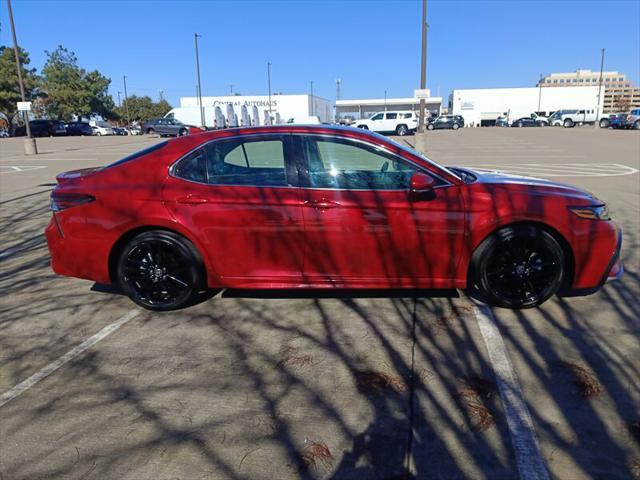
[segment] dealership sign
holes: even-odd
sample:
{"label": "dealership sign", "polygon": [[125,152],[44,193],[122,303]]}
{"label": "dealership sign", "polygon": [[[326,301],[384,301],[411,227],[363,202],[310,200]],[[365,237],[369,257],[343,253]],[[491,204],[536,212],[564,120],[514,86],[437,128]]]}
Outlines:
{"label": "dealership sign", "polygon": [[17,102],[17,107],[18,111],[24,111],[28,112],[32,110],[31,109],[32,102]]}

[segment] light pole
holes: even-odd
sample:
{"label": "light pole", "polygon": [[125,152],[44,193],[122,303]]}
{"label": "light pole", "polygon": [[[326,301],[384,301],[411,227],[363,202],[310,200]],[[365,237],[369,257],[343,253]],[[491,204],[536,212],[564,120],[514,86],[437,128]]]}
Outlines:
{"label": "light pole", "polygon": [[541,101],[542,83],[543,75],[541,72],[540,76],[539,85],[539,97],[537,113],[539,116],[541,109]]}
{"label": "light pole", "polygon": [[603,76],[604,56],[605,50],[603,47],[601,50],[601,61],[599,81],[598,97],[597,106],[596,116],[595,127],[598,128],[598,124],[600,117],[600,112],[601,92],[602,88]]}
{"label": "light pole", "polygon": [[[427,32],[428,28],[427,19],[427,0],[422,0],[422,16],[421,31],[422,35],[421,56],[421,69],[420,88],[423,94],[426,87],[426,73],[427,51]],[[424,95],[420,94],[419,115],[419,122],[416,136],[415,137],[415,149],[421,152],[426,152],[426,147],[425,116],[425,108],[426,108]]]}
{"label": "light pole", "polygon": [[271,124],[271,78],[270,71],[271,63],[267,62],[268,85],[268,97],[269,111],[269,121]]}
{"label": "light pole", "polygon": [[159,100],[161,103],[164,99],[164,90],[160,89],[161,90],[158,90],[159,96]]}
{"label": "light pole", "polygon": [[125,98],[125,107],[127,118],[127,126],[130,131],[131,128],[130,116],[129,111],[128,98],[126,80],[127,76],[123,75],[124,92]]}
{"label": "light pole", "polygon": [[[18,46],[10,0],[7,0],[7,6],[12,33],[16,66],[21,98],[21,102],[26,102],[24,87],[21,69],[21,65]],[[28,155],[37,154],[37,146],[35,138],[32,137],[29,119],[28,111],[23,111],[23,116],[25,123],[27,138],[24,139],[24,146],[25,154]]]}
{"label": "light pole", "polygon": [[205,123],[204,112],[202,102],[201,84],[200,73],[199,60],[198,39],[203,36],[194,32],[195,47],[196,63],[197,74],[198,88],[198,102],[200,110],[201,118],[201,126],[205,127]]}
{"label": "light pole", "polygon": [[313,85],[314,81],[311,81],[310,83],[310,87],[311,105],[311,114],[313,117],[314,113],[314,102]]}

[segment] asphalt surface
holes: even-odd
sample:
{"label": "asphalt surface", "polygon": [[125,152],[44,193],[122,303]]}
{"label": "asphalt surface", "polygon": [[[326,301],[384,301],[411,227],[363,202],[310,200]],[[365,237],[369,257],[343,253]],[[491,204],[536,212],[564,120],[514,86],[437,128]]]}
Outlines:
{"label": "asphalt surface", "polygon": [[[271,479],[275,478],[370,479],[414,478],[453,479],[525,479],[521,445],[510,429],[514,419],[501,389],[496,341],[481,330],[477,308],[464,292],[297,292],[224,291],[189,309],[167,313],[142,312],[116,290],[81,280],[55,276],[50,269],[43,230],[49,218],[48,194],[58,172],[111,162],[161,139],[142,137],[39,138],[40,156],[24,157],[21,139],[0,139],[0,397],[43,369],[59,366],[0,406],[0,479]],[[640,133],[587,128],[473,129],[429,132],[429,156],[438,162],[529,174],[582,186],[608,203],[615,221],[623,227],[625,276],[590,297],[553,298],[540,308],[522,311],[491,309],[490,314],[518,383],[549,479],[627,479],[640,476],[640,277]],[[412,136],[399,139],[413,144]]]}

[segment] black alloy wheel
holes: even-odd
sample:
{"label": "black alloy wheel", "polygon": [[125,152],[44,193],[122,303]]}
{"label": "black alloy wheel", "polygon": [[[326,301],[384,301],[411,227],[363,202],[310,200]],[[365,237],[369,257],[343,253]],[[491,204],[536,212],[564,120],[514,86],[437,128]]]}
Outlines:
{"label": "black alloy wheel", "polygon": [[481,295],[492,305],[510,308],[528,308],[538,306],[556,293],[561,287],[565,274],[565,260],[562,248],[554,237],[545,230],[530,226],[516,226],[503,228],[485,240],[474,253],[472,263],[473,274],[472,278]]}
{"label": "black alloy wheel", "polygon": [[192,244],[179,235],[166,231],[147,231],[138,235],[128,242],[122,251],[118,263],[118,280],[125,293],[137,304],[147,309],[160,311],[177,309],[189,305],[200,289],[204,279],[202,264],[196,251]]}

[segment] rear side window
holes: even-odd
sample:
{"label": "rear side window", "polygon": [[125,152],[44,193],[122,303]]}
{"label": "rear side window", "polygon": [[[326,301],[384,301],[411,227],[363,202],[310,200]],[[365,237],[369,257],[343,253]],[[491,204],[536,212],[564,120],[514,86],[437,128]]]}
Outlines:
{"label": "rear side window", "polygon": [[106,167],[107,168],[113,167],[136,159],[156,151],[160,150],[166,146],[168,142],[164,141],[159,143],[146,148],[146,149],[141,150],[123,158],[111,164]]}
{"label": "rear side window", "polygon": [[394,112],[395,113],[387,113],[386,116],[387,119],[396,119],[398,114]]}
{"label": "rear side window", "polygon": [[215,141],[192,152],[177,163],[173,170],[173,175],[186,180],[214,185],[255,186],[285,187],[289,185],[287,178],[285,163],[285,146],[283,138],[278,136],[265,139],[231,139]]}

